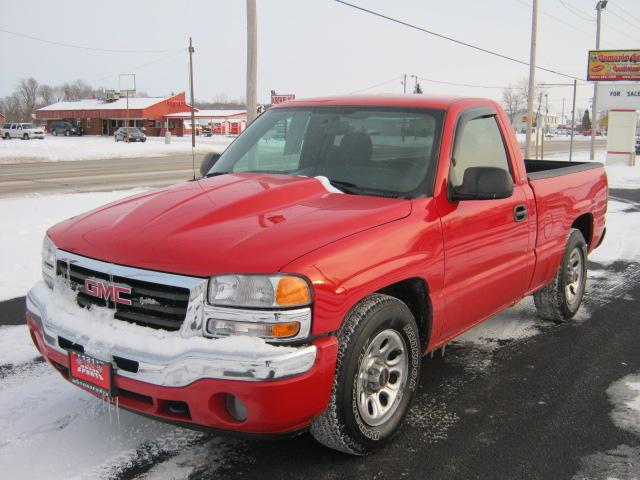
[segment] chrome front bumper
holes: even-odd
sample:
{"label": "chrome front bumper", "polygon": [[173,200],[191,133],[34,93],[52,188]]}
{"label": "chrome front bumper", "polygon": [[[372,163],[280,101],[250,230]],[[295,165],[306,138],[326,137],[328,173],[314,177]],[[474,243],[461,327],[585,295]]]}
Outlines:
{"label": "chrome front bumper", "polygon": [[[106,326],[98,321],[87,317],[75,323],[56,317],[53,306],[54,292],[41,281],[27,294],[27,309],[40,330],[43,338],[48,347],[66,356],[67,351],[60,346],[60,338],[83,347],[86,354],[112,363],[117,375],[160,386],[182,387],[201,379],[219,379],[253,381],[275,380],[301,374],[310,370],[315,363],[317,352],[316,346],[310,345],[299,347],[278,347],[250,348],[255,339],[236,337],[241,342],[246,342],[247,349],[229,348],[228,339],[210,339],[199,336],[185,338],[178,332],[155,333],[149,328],[122,322],[122,345],[96,342],[96,331]],[[113,356],[138,363],[136,372],[118,368]],[[89,315],[88,311],[76,305],[78,317]],[[176,343],[181,346],[176,354]]]}

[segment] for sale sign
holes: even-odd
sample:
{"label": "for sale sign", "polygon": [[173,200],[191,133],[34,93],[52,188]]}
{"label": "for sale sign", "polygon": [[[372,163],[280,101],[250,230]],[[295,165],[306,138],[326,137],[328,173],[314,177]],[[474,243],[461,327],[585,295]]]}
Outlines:
{"label": "for sale sign", "polygon": [[587,80],[590,81],[625,81],[623,80],[640,81],[640,50],[595,50],[589,52]]}

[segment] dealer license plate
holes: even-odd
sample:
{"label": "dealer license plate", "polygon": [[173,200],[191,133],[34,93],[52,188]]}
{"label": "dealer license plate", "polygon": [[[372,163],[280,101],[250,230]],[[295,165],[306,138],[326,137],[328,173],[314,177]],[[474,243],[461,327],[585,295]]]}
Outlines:
{"label": "dealer license plate", "polygon": [[90,390],[100,395],[109,396],[113,396],[112,367],[111,363],[103,361],[81,353],[69,351],[69,365],[70,381],[74,384]]}

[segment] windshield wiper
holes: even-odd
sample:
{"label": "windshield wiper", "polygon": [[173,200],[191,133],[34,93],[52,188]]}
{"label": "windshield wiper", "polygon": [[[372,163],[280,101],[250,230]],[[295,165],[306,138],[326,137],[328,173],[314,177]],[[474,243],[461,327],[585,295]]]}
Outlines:
{"label": "windshield wiper", "polygon": [[329,179],[329,183],[338,189],[342,190],[346,193],[360,193],[364,190],[354,183],[338,180]]}
{"label": "windshield wiper", "polygon": [[206,178],[223,175],[233,173],[228,171],[223,171],[221,172],[212,172],[205,175],[205,179]]}

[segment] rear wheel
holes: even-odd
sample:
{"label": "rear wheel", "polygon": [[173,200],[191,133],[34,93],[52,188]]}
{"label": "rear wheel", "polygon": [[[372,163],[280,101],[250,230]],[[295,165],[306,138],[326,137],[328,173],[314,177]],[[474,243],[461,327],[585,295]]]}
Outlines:
{"label": "rear wheel", "polygon": [[6,134],[5,132],[4,139],[9,140],[11,139],[10,134],[7,132]]}
{"label": "rear wheel", "polygon": [[64,134],[64,135],[68,137],[69,135],[70,137],[70,131],[68,130],[66,130]]}
{"label": "rear wheel", "polygon": [[393,297],[374,293],[355,306],[345,320],[338,334],[339,347],[335,378],[328,407],[322,415],[312,421],[311,432],[315,439],[326,446],[352,455],[362,455],[372,451],[388,442],[399,429],[408,411],[418,384],[421,354],[418,329],[412,313],[404,303]]}
{"label": "rear wheel", "polygon": [[58,133],[56,129],[53,129],[52,133],[54,136],[58,136]]}
{"label": "rear wheel", "polygon": [[581,232],[576,229],[571,229],[563,257],[557,273],[552,282],[542,289],[534,293],[534,302],[538,313],[543,319],[561,322],[567,321],[574,317],[580,306],[586,288],[587,268],[587,248],[585,240]]}
{"label": "rear wheel", "polygon": [[23,134],[23,140],[29,140],[29,138],[30,138],[28,133],[24,133],[26,134]]}

